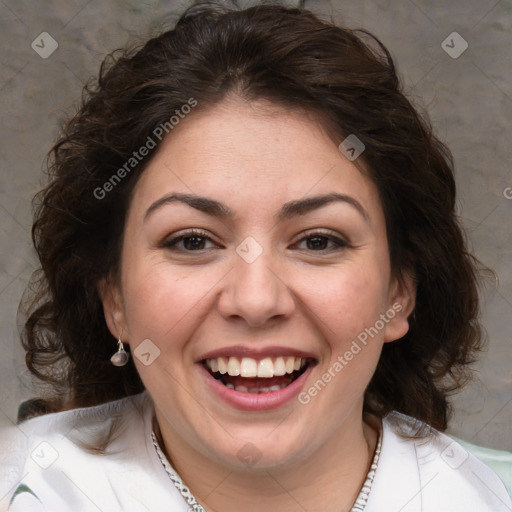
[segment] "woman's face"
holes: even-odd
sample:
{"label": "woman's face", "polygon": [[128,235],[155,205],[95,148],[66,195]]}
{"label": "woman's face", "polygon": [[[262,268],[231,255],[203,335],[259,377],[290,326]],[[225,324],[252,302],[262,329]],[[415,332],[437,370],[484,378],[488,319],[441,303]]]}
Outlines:
{"label": "woman's face", "polygon": [[392,281],[384,216],[376,187],[338,148],[310,117],[262,101],[250,103],[232,98],[209,110],[192,114],[171,132],[137,183],[127,217],[122,254],[121,283],[104,301],[106,316],[112,333],[130,344],[138,372],[155,403],[159,425],[177,441],[209,459],[236,467],[258,460],[259,467],[271,467],[304,460],[347,430],[361,429],[363,393],[376,367],[383,344],[405,335],[413,299],[409,287]]}

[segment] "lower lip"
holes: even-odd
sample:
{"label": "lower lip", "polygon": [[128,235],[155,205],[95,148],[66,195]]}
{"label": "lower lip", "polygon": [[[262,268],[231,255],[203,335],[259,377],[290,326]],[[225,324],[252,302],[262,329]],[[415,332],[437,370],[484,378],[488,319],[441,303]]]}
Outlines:
{"label": "lower lip", "polygon": [[310,365],[304,373],[287,386],[279,390],[259,393],[255,393],[241,392],[227,387],[218,380],[214,378],[202,364],[200,364],[201,369],[211,389],[224,401],[230,405],[240,410],[249,411],[259,411],[276,409],[284,405],[289,402],[298,395],[310,373],[314,365]]}

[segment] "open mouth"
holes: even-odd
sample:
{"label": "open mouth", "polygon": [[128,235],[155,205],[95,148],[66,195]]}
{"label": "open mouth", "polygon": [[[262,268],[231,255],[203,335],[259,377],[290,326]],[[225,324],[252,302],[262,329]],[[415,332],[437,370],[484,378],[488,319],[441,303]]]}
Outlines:
{"label": "open mouth", "polygon": [[203,360],[203,365],[215,379],[228,388],[241,392],[258,394],[278,391],[288,386],[297,379],[314,363],[314,359],[289,356],[282,357],[267,357],[259,360],[247,357],[240,358],[234,357],[221,357]]}

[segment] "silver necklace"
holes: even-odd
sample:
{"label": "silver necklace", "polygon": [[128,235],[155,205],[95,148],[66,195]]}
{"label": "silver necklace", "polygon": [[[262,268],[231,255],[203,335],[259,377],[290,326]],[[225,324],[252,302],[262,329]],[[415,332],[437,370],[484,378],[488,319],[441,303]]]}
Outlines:
{"label": "silver necklace", "polygon": [[[177,473],[168,461],[165,455],[161,449],[158,443],[154,432],[152,432],[152,441],[159,458],[171,481],[189,506],[191,511],[196,512],[206,512],[206,510],[199,504],[190,490],[183,482]],[[382,429],[380,430],[378,442],[372,462],[371,466],[364,483],[350,512],[363,512],[366,506],[377,467],[380,455],[382,442]]]}

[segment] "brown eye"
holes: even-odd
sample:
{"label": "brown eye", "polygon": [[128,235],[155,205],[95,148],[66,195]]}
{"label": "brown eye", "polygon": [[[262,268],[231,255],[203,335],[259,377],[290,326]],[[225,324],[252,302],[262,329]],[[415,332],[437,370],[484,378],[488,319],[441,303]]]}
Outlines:
{"label": "brown eye", "polygon": [[311,250],[323,250],[327,249],[329,240],[327,237],[312,237],[307,239],[307,248]]}
{"label": "brown eye", "polygon": [[299,241],[296,245],[299,249],[303,249],[316,252],[341,250],[342,249],[349,246],[349,244],[340,238],[329,234],[317,233],[313,233],[305,237]]}
{"label": "brown eye", "polygon": [[[192,231],[171,238],[162,243],[161,247],[171,250],[186,252],[200,251],[210,249],[214,244],[210,237],[208,237],[205,233]],[[210,246],[206,245],[208,244],[213,244]]]}
{"label": "brown eye", "polygon": [[182,239],[184,248],[188,250],[199,250],[204,249],[205,243],[206,243],[206,239],[202,237],[195,236],[193,237],[183,237]]}

